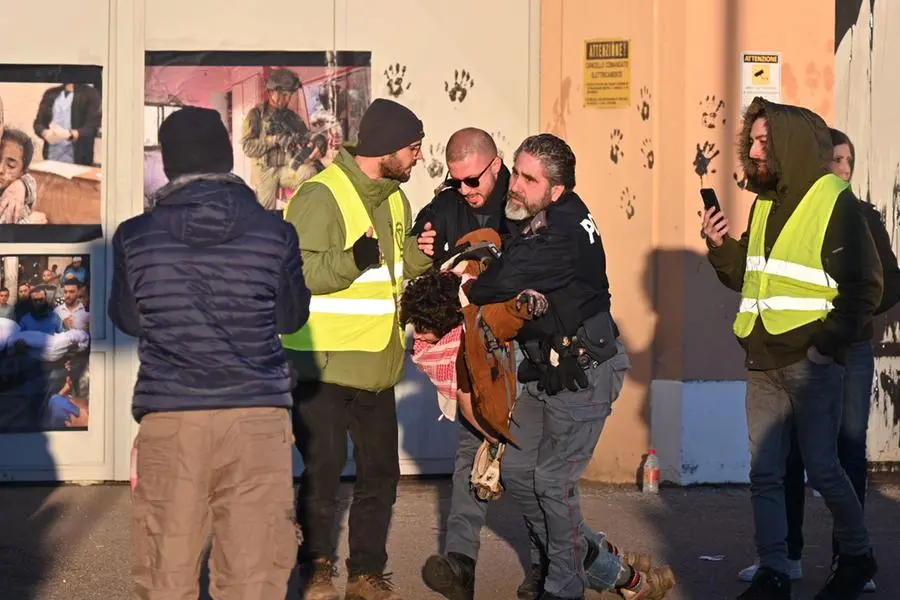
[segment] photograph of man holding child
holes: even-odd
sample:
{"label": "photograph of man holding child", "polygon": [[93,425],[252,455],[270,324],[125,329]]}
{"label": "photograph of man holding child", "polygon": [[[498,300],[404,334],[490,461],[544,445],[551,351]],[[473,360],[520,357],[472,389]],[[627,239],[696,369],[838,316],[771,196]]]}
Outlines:
{"label": "photograph of man holding child", "polygon": [[44,66],[0,65],[0,242],[23,242],[27,243],[60,242],[73,243],[100,238],[100,193],[102,174],[102,71],[100,67],[82,66]]}

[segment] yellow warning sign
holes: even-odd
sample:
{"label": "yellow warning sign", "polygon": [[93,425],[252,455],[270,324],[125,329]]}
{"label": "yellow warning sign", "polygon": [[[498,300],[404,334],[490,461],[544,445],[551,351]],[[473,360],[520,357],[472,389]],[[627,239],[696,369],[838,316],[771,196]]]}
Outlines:
{"label": "yellow warning sign", "polygon": [[741,53],[741,111],[742,113],[755,97],[762,97],[772,102],[781,103],[781,75],[782,57],[780,52],[760,52],[746,51]]}
{"label": "yellow warning sign", "polygon": [[752,77],[752,85],[758,85],[760,86],[769,85],[770,79],[770,69],[768,65],[755,65],[751,73]]}
{"label": "yellow warning sign", "polygon": [[621,108],[630,106],[630,85],[631,81],[630,64],[630,40],[616,39],[594,39],[585,41],[584,68],[584,106],[591,108]]}

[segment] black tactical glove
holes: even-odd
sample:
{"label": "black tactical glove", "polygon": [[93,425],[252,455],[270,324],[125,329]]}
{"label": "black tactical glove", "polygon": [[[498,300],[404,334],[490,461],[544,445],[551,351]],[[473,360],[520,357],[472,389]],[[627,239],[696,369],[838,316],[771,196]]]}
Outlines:
{"label": "black tactical glove", "polygon": [[355,263],[359,270],[363,271],[371,267],[376,267],[380,264],[381,256],[379,244],[376,238],[364,234],[352,245],[352,251]]}
{"label": "black tactical glove", "polygon": [[[545,370],[543,370],[530,360],[526,359],[521,362],[517,370],[517,379],[520,383],[539,382],[541,381]],[[539,389],[543,390],[543,388],[539,385]]]}
{"label": "black tactical glove", "polygon": [[[552,396],[566,389],[572,392],[576,392],[580,389],[588,389],[589,383],[586,374],[578,363],[576,351],[571,342],[571,338],[563,337],[557,337],[545,344],[545,358],[547,366],[538,385],[538,389]],[[554,366],[551,361],[554,353],[558,356],[558,364]]]}
{"label": "black tactical glove", "polygon": [[520,293],[516,300],[516,305],[517,309],[521,309],[522,305],[527,306],[528,313],[534,317],[538,317],[544,314],[548,308],[548,302],[545,296],[539,292],[531,289],[527,289]]}

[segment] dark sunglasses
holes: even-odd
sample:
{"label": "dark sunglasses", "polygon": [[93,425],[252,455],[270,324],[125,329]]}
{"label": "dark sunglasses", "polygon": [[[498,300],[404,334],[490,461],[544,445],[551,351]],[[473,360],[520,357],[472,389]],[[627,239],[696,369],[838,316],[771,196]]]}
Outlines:
{"label": "dark sunglasses", "polygon": [[480,179],[493,163],[495,159],[492,159],[484,169],[476,176],[459,179],[451,178],[448,173],[447,179],[445,181],[445,185],[456,190],[460,190],[462,183],[471,188],[477,188],[480,182]]}

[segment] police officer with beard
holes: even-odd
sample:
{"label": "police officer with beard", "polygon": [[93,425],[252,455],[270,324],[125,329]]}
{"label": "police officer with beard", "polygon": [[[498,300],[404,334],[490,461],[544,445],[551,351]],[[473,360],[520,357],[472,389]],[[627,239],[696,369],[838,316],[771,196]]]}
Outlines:
{"label": "police officer with beard", "polygon": [[526,323],[516,338],[527,356],[519,367],[519,380],[525,384],[512,415],[524,432],[516,436],[529,460],[524,468],[502,467],[504,486],[519,499],[530,492],[535,501],[520,506],[530,531],[542,544],[548,561],[541,600],[581,599],[587,588],[618,591],[624,598],[661,597],[675,584],[670,568],[631,564],[613,552],[602,536],[587,529],[580,511],[578,482],[592,456],[611,406],[619,394],[630,362],[610,313],[609,283],[606,273],[606,257],[598,228],[586,205],[575,192],[575,155],[565,141],[549,133],[528,137],[516,150],[505,214],[510,219],[531,218],[521,235],[511,241],[472,286],[468,298],[476,305],[503,302],[517,296],[523,290],[532,289],[546,296],[550,308],[545,315]]}

